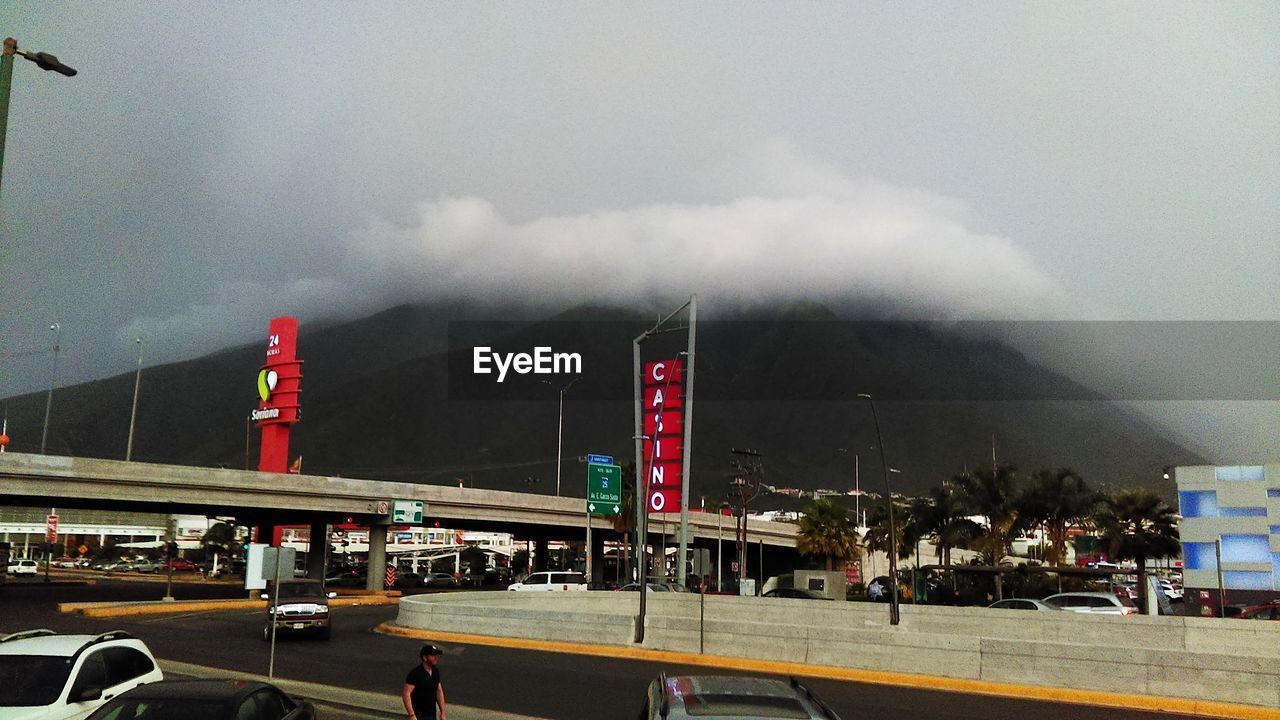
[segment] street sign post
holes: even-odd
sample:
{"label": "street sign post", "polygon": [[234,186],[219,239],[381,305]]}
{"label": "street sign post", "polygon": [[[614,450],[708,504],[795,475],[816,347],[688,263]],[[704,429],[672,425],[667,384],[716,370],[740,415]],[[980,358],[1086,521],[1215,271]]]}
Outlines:
{"label": "street sign post", "polygon": [[616,464],[613,456],[594,454],[587,454],[587,464],[608,465]]}
{"label": "street sign post", "polygon": [[601,515],[618,515],[621,511],[621,468],[617,465],[588,463],[587,506],[588,514]]}
{"label": "street sign post", "polygon": [[47,517],[45,539],[47,543],[55,543],[57,539],[59,523],[59,516],[55,514],[49,514]]}
{"label": "street sign post", "polygon": [[396,499],[393,504],[391,524],[402,525],[421,525],[423,521],[425,504],[422,500],[404,500]]}

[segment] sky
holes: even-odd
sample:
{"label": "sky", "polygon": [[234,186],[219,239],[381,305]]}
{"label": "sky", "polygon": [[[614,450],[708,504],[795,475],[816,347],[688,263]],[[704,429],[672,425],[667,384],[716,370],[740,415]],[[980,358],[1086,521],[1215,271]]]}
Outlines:
{"label": "sky", "polygon": [[[49,386],[55,322],[59,325],[58,386],[133,370],[140,336],[148,364],[184,359],[260,338],[270,317],[355,318],[406,301],[468,299],[560,305],[589,301],[643,305],[696,292],[708,308],[799,299],[892,305],[904,316],[937,319],[1280,321],[1280,5],[1266,2],[1183,3],[537,3],[73,3],[0,0],[0,31],[25,49],[51,52],[80,72],[72,79],[15,61],[0,206],[0,398]],[[1256,402],[1155,407],[1154,417],[1215,455],[1276,459],[1280,404]]]}

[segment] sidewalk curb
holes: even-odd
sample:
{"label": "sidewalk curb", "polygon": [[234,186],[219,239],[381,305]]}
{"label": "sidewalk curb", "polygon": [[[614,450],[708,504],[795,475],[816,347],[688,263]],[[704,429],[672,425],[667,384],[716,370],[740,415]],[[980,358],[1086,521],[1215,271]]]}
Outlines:
{"label": "sidewalk curb", "polygon": [[1235,720],[1280,720],[1280,709],[1199,700],[1038,686],[892,672],[648,649],[635,647],[597,645],[420,630],[384,623],[375,628],[375,632],[430,641],[495,646],[511,649],[520,649],[661,662],[804,677],[966,693],[1017,699],[1028,699],[1122,709],[1177,713]]}
{"label": "sidewalk curb", "polygon": [[[157,659],[162,672],[201,678],[245,680],[251,680],[271,683],[290,695],[303,698],[317,704],[350,708],[361,711],[398,719],[406,717],[400,696],[393,693],[377,693],[282,678],[269,679],[265,676],[249,673],[161,659]],[[454,720],[541,720],[537,718],[449,703],[447,707],[447,715]]]}
{"label": "sidewalk curb", "polygon": [[[77,613],[88,617],[101,618],[140,615],[250,609],[265,609],[268,601],[244,599],[180,601],[112,602],[58,603],[58,611],[62,613]],[[330,607],[342,607],[366,605],[389,605],[399,603],[399,598],[380,595],[363,595],[333,598],[329,600]]]}

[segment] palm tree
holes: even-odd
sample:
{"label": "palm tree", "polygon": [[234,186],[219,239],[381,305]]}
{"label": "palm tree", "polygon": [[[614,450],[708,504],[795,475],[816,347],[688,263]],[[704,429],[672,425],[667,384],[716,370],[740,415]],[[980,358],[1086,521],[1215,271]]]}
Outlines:
{"label": "palm tree", "polygon": [[917,517],[922,536],[930,538],[937,546],[936,559],[943,565],[951,565],[951,550],[955,548],[967,548],[982,532],[982,527],[968,517],[969,511],[965,498],[951,482],[944,482],[942,486],[930,488],[924,502],[918,508],[912,507],[913,520]]}
{"label": "palm tree", "polygon": [[201,540],[207,558],[212,552],[212,564],[209,571],[216,571],[218,560],[218,553],[231,554],[231,549],[235,544],[236,535],[235,528],[223,522],[216,522],[207,529]]}
{"label": "palm tree", "polygon": [[628,461],[623,463],[621,471],[621,495],[620,514],[611,517],[611,522],[615,531],[622,535],[622,578],[631,578],[631,560],[629,551],[631,535],[635,530],[635,513],[636,471],[634,461]]}
{"label": "palm tree", "polygon": [[963,494],[970,511],[985,518],[986,528],[973,544],[978,549],[984,563],[997,567],[1006,555],[1010,555],[1012,538],[1021,527],[1017,503],[1016,467],[1012,465],[999,465],[992,469],[984,467],[954,477],[953,482]]}
{"label": "palm tree", "polygon": [[845,562],[858,559],[860,555],[857,532],[849,518],[848,511],[828,499],[818,499],[802,508],[796,536],[796,549],[804,556],[825,556],[827,572],[833,570],[833,561]]}
{"label": "palm tree", "polygon": [[1027,525],[1044,524],[1049,538],[1049,545],[1045,559],[1050,564],[1060,566],[1066,563],[1067,530],[1070,526],[1088,521],[1093,515],[1103,498],[1101,494],[1091,489],[1086,481],[1070,468],[1063,467],[1052,470],[1039,470],[1033,476],[1030,484],[1020,496],[1018,503],[1021,516]]}
{"label": "palm tree", "polygon": [[[867,517],[867,531],[863,539],[864,544],[869,551],[889,553],[888,512],[888,502],[882,499],[870,507]],[[908,522],[901,504],[895,504],[895,542],[897,550],[898,559],[904,559],[910,557],[912,551],[904,541],[906,526]]]}
{"label": "palm tree", "polygon": [[1147,489],[1122,490],[1106,499],[1096,517],[1103,541],[1114,558],[1135,560],[1138,570],[1139,604],[1144,612],[1148,601],[1146,583],[1146,560],[1171,557],[1180,552],[1180,540],[1175,511],[1157,494]]}

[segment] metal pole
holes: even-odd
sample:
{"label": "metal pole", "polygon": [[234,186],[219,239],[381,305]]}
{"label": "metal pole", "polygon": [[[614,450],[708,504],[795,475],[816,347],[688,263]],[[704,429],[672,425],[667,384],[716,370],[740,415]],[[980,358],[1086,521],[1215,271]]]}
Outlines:
{"label": "metal pole", "polygon": [[1217,538],[1215,542],[1216,565],[1219,597],[1219,616],[1224,618],[1226,617],[1225,610],[1225,593],[1221,554],[1221,538]]}
{"label": "metal pole", "polygon": [[644,639],[644,625],[646,608],[645,563],[645,549],[647,509],[646,487],[648,482],[643,462],[642,410],[640,344],[647,335],[645,332],[633,340],[633,388],[634,410],[634,447],[636,463],[636,545],[634,554],[636,561],[638,582],[640,583],[639,606],[634,636],[634,643],[642,643]]}
{"label": "metal pole", "polygon": [[717,513],[717,540],[716,585],[717,591],[721,591],[723,582],[722,563],[722,521],[723,513],[721,508]]}
{"label": "metal pole", "polygon": [[697,311],[696,294],[691,296],[689,303],[689,325],[687,355],[687,366],[685,374],[683,472],[680,516],[680,531],[678,565],[679,569],[676,581],[682,583],[686,582],[686,563],[688,556],[688,507],[691,479],[690,475],[692,446],[694,375]]}
{"label": "metal pole", "polygon": [[40,454],[45,454],[46,450],[48,430],[51,412],[52,395],[56,381],[56,374],[57,362],[60,346],[60,324],[54,322],[49,329],[55,331],[55,339],[54,352],[50,384],[47,396],[44,423],[41,442]]}
{"label": "metal pole", "polygon": [[[51,552],[53,543],[49,542],[47,535],[45,541],[45,546],[46,550],[45,555],[45,575],[44,580],[46,583],[50,582],[50,576]],[[49,515],[56,515],[56,508],[51,508]],[[54,538],[56,542],[56,532]]]}
{"label": "metal pole", "polygon": [[880,428],[873,398],[868,394],[859,394],[857,396],[868,400],[872,410],[882,464],[882,468],[888,512],[889,537],[888,570],[890,581],[890,624],[895,626],[899,624],[900,617],[899,612],[896,552],[897,552],[892,494],[889,482],[889,475]]}
{"label": "metal pole", "polygon": [[[560,497],[561,483],[562,456],[563,418],[564,396],[567,387],[560,389],[559,398],[558,432],[557,449],[556,472],[556,496]],[[589,513],[588,515],[588,528],[589,526]]]}
{"label": "metal pole", "polygon": [[132,452],[134,437],[137,405],[138,401],[143,355],[143,339],[139,337],[134,340],[138,345],[138,355],[135,382],[129,428],[126,456],[125,461],[131,461]]}
{"label": "metal pole", "polygon": [[3,164],[5,141],[7,130],[7,122],[10,97],[14,54],[16,50],[16,41],[12,38],[4,39],[3,54],[0,58],[0,182],[3,178]]}

